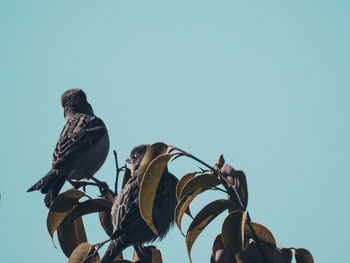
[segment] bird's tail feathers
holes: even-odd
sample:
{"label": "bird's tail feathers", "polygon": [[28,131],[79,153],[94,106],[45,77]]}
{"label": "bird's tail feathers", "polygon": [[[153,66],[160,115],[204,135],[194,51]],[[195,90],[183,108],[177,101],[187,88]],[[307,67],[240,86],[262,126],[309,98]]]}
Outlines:
{"label": "bird's tail feathers", "polygon": [[35,191],[40,189],[41,193],[46,194],[44,199],[45,205],[49,208],[53,200],[59,193],[67,177],[66,173],[59,172],[59,170],[53,169],[51,169],[48,173],[35,184],[26,191],[29,192]]}
{"label": "bird's tail feathers", "polygon": [[[31,192],[33,191],[40,190],[44,193],[46,192],[43,192],[43,188],[48,185],[51,185],[51,182],[55,180],[58,173],[58,171],[54,169],[51,169],[47,174],[36,183],[27,190],[27,192]],[[47,188],[46,193],[48,190]]]}
{"label": "bird's tail feathers", "polygon": [[[60,176],[59,179],[52,184],[49,189],[46,193],[44,200],[46,207],[50,208],[52,202],[58,195],[66,180],[66,176]],[[42,191],[43,193],[43,188]]]}
{"label": "bird's tail feathers", "polygon": [[122,243],[117,239],[111,241],[107,249],[100,262],[101,263],[112,263],[117,256],[123,251]]}

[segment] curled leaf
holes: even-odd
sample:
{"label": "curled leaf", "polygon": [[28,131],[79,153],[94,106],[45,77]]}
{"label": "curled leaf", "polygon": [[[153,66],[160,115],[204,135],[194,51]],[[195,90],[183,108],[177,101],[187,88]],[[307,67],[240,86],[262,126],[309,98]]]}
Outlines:
{"label": "curled leaf", "polygon": [[89,243],[85,242],[77,246],[70,256],[69,259],[68,263],[96,263],[100,262],[100,259],[98,253],[93,253],[92,247]]}
{"label": "curled leaf", "polygon": [[234,210],[236,211],[231,212],[225,219],[222,226],[222,240],[225,247],[227,251],[231,253],[235,257],[237,253],[241,253],[243,251],[244,231],[245,222],[247,214],[247,211],[238,210]]}
{"label": "curled leaf", "polygon": [[[252,227],[255,233],[257,238],[261,241],[269,243],[273,245],[276,245],[276,243],[275,239],[273,235],[268,228],[258,223],[252,222],[250,222],[251,227]],[[249,224],[245,224],[244,233],[244,241],[245,243],[244,248],[246,248],[250,239],[255,239],[253,232],[249,225]]]}
{"label": "curled leaf", "polygon": [[64,254],[69,258],[71,254],[78,245],[84,242],[87,242],[87,239],[85,229],[83,223],[83,221],[81,217],[80,217],[73,221],[65,221],[58,227],[57,231],[59,243]]}
{"label": "curled leaf", "polygon": [[113,203],[113,202],[102,198],[98,198],[96,199],[90,199],[81,203],[77,204],[72,210],[69,215],[69,219],[67,216],[66,220],[73,220],[84,215],[97,212],[108,212],[110,213]]}
{"label": "curled leaf", "polygon": [[50,235],[53,240],[53,235],[54,233],[61,224],[66,217],[71,212],[78,201],[78,200],[84,196],[84,193],[75,189],[68,189],[68,190],[62,193],[54,199],[48,213],[47,220],[47,228]]}
{"label": "curled leaf", "polygon": [[164,171],[165,171],[167,164],[170,159],[172,155],[168,153],[166,153],[158,156],[150,163],[145,172],[143,178],[141,182],[139,196],[139,206],[141,215],[145,221],[155,234],[159,235],[153,221],[153,210],[154,200],[158,186]]}
{"label": "curled leaf", "polygon": [[302,248],[298,248],[296,249],[295,250],[295,258],[297,263],[314,263],[314,260],[312,254],[306,249]]}
{"label": "curled leaf", "polygon": [[239,183],[239,188],[238,186],[240,196],[244,206],[244,208],[246,208],[248,203],[248,194],[247,183],[246,176],[243,171],[238,170],[234,172],[233,176],[237,178]]}
{"label": "curled leaf", "polygon": [[190,254],[193,245],[195,241],[199,235],[209,223],[224,211],[230,208],[238,208],[236,204],[229,200],[217,200],[212,202],[204,207],[195,217],[190,225],[188,230],[186,234],[186,245],[189,258],[191,263],[192,262]]}
{"label": "curled leaf", "polygon": [[181,223],[183,216],[185,212],[189,207],[190,204],[196,196],[205,190],[206,189],[201,188],[199,189],[198,189],[191,195],[187,196],[189,195],[184,196],[177,205],[175,209],[174,216],[175,221],[181,233],[184,235],[181,228]]}
{"label": "curled leaf", "polygon": [[210,174],[200,174],[187,182],[181,191],[179,195],[179,200],[181,200],[184,196],[189,195],[190,195],[198,189],[210,189],[208,188],[214,187],[220,184],[220,180],[215,176]]}
{"label": "curled leaf", "polygon": [[148,147],[140,164],[138,170],[138,181],[139,185],[141,184],[144,174],[147,168],[152,161],[153,160],[158,156],[167,152],[168,146],[165,144],[161,142],[160,142],[152,144]]}
{"label": "curled leaf", "polygon": [[176,196],[178,201],[180,200],[179,197],[181,192],[188,181],[192,179],[195,175],[196,174],[194,171],[193,173],[189,173],[185,175],[181,178],[177,184],[176,189]]}

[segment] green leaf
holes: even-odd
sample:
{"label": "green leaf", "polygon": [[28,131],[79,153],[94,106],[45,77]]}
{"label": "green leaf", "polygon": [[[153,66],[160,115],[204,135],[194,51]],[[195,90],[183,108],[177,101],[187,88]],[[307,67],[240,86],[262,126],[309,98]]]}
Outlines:
{"label": "green leaf", "polygon": [[193,173],[189,173],[185,175],[181,178],[177,184],[176,189],[176,196],[178,201],[180,200],[179,198],[180,194],[187,182],[191,180],[193,178],[194,178],[196,173],[194,171]]}
{"label": "green leaf", "polygon": [[181,228],[181,222],[184,214],[188,209],[190,204],[197,195],[206,190],[202,188],[199,188],[201,189],[197,189],[192,195],[187,195],[183,197],[177,205],[175,209],[174,216],[175,221],[181,233],[184,235]]}
{"label": "green leaf", "polygon": [[80,217],[73,221],[65,221],[59,226],[57,230],[59,243],[64,254],[69,258],[74,249],[80,244],[84,242],[87,242],[87,239],[83,222],[82,218]]}
{"label": "green leaf", "polygon": [[[272,244],[276,246],[276,242],[274,237],[270,230],[264,226],[258,223],[252,222],[250,222],[251,225],[257,237],[260,241],[266,242]],[[250,239],[254,239],[254,235],[252,230],[251,229],[248,224],[245,224],[244,233],[244,248],[246,248]]]}
{"label": "green leaf", "polygon": [[214,187],[220,184],[220,180],[215,176],[210,174],[200,174],[187,182],[181,191],[179,195],[179,200],[181,200],[184,196],[189,195],[190,195],[198,189],[210,189],[208,188]]}
{"label": "green leaf", "polygon": [[297,263],[314,263],[314,260],[312,254],[306,249],[302,248],[298,248],[296,249],[295,250],[295,258]]}
{"label": "green leaf", "polygon": [[53,235],[54,233],[61,224],[66,217],[71,212],[78,201],[78,200],[84,196],[84,193],[75,189],[68,189],[68,190],[62,193],[54,199],[48,213],[47,220],[47,228],[50,235],[53,241]]}
{"label": "green leaf", "polygon": [[236,208],[237,210],[237,205],[231,201],[222,199],[223,200],[217,200],[212,202],[204,207],[195,217],[190,225],[188,230],[186,234],[186,245],[189,258],[191,263],[192,262],[190,254],[193,245],[195,241],[199,235],[209,223],[224,211],[230,208]]}
{"label": "green leaf", "polygon": [[159,236],[159,234],[153,222],[153,210],[154,200],[158,186],[164,171],[166,168],[167,164],[170,159],[172,155],[168,153],[166,153],[158,156],[150,163],[145,172],[140,186],[139,199],[140,200],[139,205],[141,215],[145,221],[155,234]]}
{"label": "green leaf", "polygon": [[244,231],[245,222],[247,214],[247,211],[238,210],[234,210],[236,211],[231,212],[225,219],[222,226],[222,240],[225,247],[227,251],[231,253],[232,255],[236,256],[237,253],[241,253],[243,251]]}
{"label": "green leaf", "polygon": [[159,142],[153,144],[148,147],[140,164],[138,170],[138,181],[139,185],[141,184],[144,174],[147,168],[152,161],[153,160],[158,156],[167,152],[168,146],[165,144],[161,142]]}
{"label": "green leaf", "polygon": [[93,251],[92,250],[92,246],[88,243],[86,241],[75,248],[71,255],[70,255],[68,263],[96,263],[100,262],[99,254],[97,253],[96,253],[92,255]]}

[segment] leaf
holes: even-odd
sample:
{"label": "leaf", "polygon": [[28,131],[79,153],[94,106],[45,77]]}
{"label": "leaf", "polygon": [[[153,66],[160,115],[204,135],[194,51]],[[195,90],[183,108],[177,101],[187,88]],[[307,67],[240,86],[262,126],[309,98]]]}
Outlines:
{"label": "leaf", "polygon": [[224,164],[223,168],[222,166],[221,172],[227,179],[231,184],[232,185],[234,185],[234,178],[237,178],[239,182],[238,187],[239,195],[244,206],[244,208],[246,208],[248,203],[248,195],[247,182],[246,177],[243,171],[237,170],[236,170],[231,166],[227,164]]}
{"label": "leaf", "polygon": [[273,254],[273,262],[276,263],[280,263],[278,262],[285,263],[291,263],[293,254],[292,251],[292,249],[288,248],[276,247]]}
{"label": "leaf", "polygon": [[47,220],[47,228],[50,235],[53,241],[53,235],[56,230],[61,224],[66,217],[72,210],[80,198],[84,196],[84,193],[75,189],[68,189],[68,190],[62,193],[56,197],[53,201],[48,213]]}
{"label": "leaf", "polygon": [[168,146],[165,144],[161,142],[160,142],[152,144],[148,147],[140,164],[138,170],[138,181],[139,185],[141,184],[144,174],[147,168],[152,161],[153,160],[158,156],[167,152]]}
{"label": "leaf", "polygon": [[222,199],[218,200],[212,202],[204,207],[195,217],[190,225],[188,230],[186,234],[186,245],[189,258],[191,263],[192,262],[190,254],[193,245],[195,241],[199,235],[210,222],[217,217],[221,213],[229,208],[237,208],[237,205],[231,201]]}
{"label": "leaf", "polygon": [[176,196],[178,201],[180,200],[179,198],[180,194],[187,182],[193,178],[194,178],[194,177],[196,173],[194,171],[193,173],[189,173],[185,175],[181,178],[177,184],[176,189]]}
{"label": "leaf", "polygon": [[198,189],[203,188],[208,189],[212,187],[214,187],[220,184],[220,180],[215,176],[210,174],[201,174],[197,176],[188,181],[183,188],[179,195],[179,200],[180,200],[186,195],[190,195]]}
{"label": "leaf", "polygon": [[234,172],[233,176],[237,178],[239,181],[239,188],[238,186],[240,196],[243,204],[244,206],[244,208],[246,208],[248,203],[248,194],[247,183],[246,176],[243,171],[238,170]]}
{"label": "leaf", "polygon": [[237,263],[235,259],[231,254],[226,251],[222,242],[222,238],[220,233],[215,239],[212,247],[211,262],[212,263]]}
{"label": "leaf", "polygon": [[[143,247],[142,255],[144,259],[143,263],[162,263],[162,258],[160,250],[158,250],[155,246],[151,245],[152,246],[147,246]],[[133,261],[136,262],[141,262],[135,250],[134,249],[133,257]]]}
{"label": "leaf", "polygon": [[199,188],[201,189],[197,189],[192,195],[187,196],[189,195],[184,196],[177,205],[175,209],[174,216],[175,221],[181,233],[184,235],[181,229],[181,222],[184,214],[187,209],[188,209],[190,204],[197,195],[206,190],[202,188]]}
{"label": "leaf", "polygon": [[[261,250],[257,246],[256,242],[252,241],[249,245],[246,251],[244,252],[243,257],[243,262],[246,263],[265,263],[269,262],[280,263],[285,263],[279,261],[275,262],[274,259],[274,254],[276,250],[276,246],[272,245],[273,244],[261,242],[260,245]],[[262,260],[261,256],[261,252],[263,253],[264,260]],[[280,259],[281,258],[277,259],[280,260]]]}
{"label": "leaf", "polygon": [[153,210],[154,200],[158,186],[164,171],[166,168],[167,164],[170,159],[172,155],[168,153],[166,153],[158,156],[150,163],[145,172],[143,178],[141,182],[139,196],[139,206],[141,215],[144,220],[156,235],[158,236],[159,234],[153,222]]}
{"label": "leaf", "polygon": [[151,253],[151,259],[152,259],[150,263],[161,263],[163,262],[162,259],[161,253],[159,249],[158,249],[154,246],[149,246],[147,247]]}
{"label": "leaf", "polygon": [[80,217],[73,221],[65,221],[58,227],[57,231],[59,243],[64,254],[69,258],[74,249],[80,244],[84,242],[87,242],[87,239],[83,222],[82,218]]}
{"label": "leaf", "polygon": [[[258,223],[252,222],[250,222],[251,225],[257,237],[260,241],[266,242],[272,244],[276,246],[276,242],[274,237],[270,230],[264,226]],[[244,233],[244,243],[245,241],[244,250],[247,246],[250,238],[251,239],[255,240],[253,232],[249,226],[249,224],[245,224]]]}
{"label": "leaf", "polygon": [[314,263],[314,260],[312,254],[306,249],[302,248],[298,248],[296,249],[295,250],[295,258],[297,263]]}
{"label": "leaf", "polygon": [[235,256],[238,253],[242,252],[243,250],[244,230],[245,222],[247,214],[247,211],[238,210],[234,210],[236,211],[231,212],[225,219],[222,226],[222,240],[225,247],[228,252]]}
{"label": "leaf", "polygon": [[83,243],[82,243],[78,246],[74,250],[69,258],[69,259],[68,263],[83,263],[81,262],[88,263],[96,263],[100,262],[99,254],[97,253],[96,252],[93,256],[89,256],[93,253],[92,248],[92,247],[89,243],[85,242]]}
{"label": "leaf", "polygon": [[99,199],[90,199],[81,203],[77,204],[72,210],[66,220],[73,220],[84,215],[97,212],[108,212],[110,213],[113,203],[114,202],[101,198],[97,198]]}
{"label": "leaf", "polygon": [[[107,211],[109,212],[99,212],[99,219],[102,227],[109,237],[113,234],[113,227],[111,215],[111,211]],[[110,193],[107,198],[108,201],[114,202],[115,199]]]}
{"label": "leaf", "polygon": [[225,160],[222,154],[221,154],[216,162],[214,166],[214,169],[217,170],[221,168],[223,166],[225,162]]}

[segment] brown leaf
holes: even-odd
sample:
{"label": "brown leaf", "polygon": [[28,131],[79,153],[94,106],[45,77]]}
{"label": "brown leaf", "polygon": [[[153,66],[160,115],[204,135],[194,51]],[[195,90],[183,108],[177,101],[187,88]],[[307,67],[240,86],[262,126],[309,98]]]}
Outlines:
{"label": "brown leaf", "polygon": [[[254,241],[249,244],[249,245],[243,256],[243,262],[246,263],[260,263],[273,262],[275,263],[273,260],[274,253],[276,248],[277,247],[269,243],[265,243],[261,242],[260,247],[261,245],[261,249],[260,251],[257,245]],[[265,260],[263,261],[261,257],[261,251],[263,254],[263,256]],[[277,261],[276,263],[283,263]]]}
{"label": "brown leaf", "polygon": [[96,263],[100,262],[99,254],[98,253],[94,253],[93,255],[92,247],[89,243],[85,242],[83,243],[82,243],[74,249],[69,258],[69,259],[68,263]]}
{"label": "brown leaf", "polygon": [[156,235],[159,235],[157,230],[153,222],[153,210],[154,200],[158,186],[164,171],[166,168],[167,164],[170,159],[172,155],[167,153],[157,156],[154,160],[153,159],[147,168],[145,172],[142,180],[140,185],[139,200],[140,200],[139,205],[141,216]]}
{"label": "brown leaf", "polygon": [[296,262],[299,263],[314,263],[314,260],[312,254],[306,249],[302,248],[299,248],[295,249],[295,254]]}
{"label": "brown leaf", "polygon": [[147,168],[151,162],[153,160],[158,156],[167,152],[168,146],[165,144],[161,142],[160,142],[152,144],[148,147],[140,164],[138,170],[138,181],[139,185],[141,184],[142,180],[142,179]]}
{"label": "brown leaf", "polygon": [[184,196],[177,205],[175,209],[174,216],[175,221],[181,233],[184,235],[181,228],[181,223],[183,216],[185,212],[189,207],[190,204],[197,195],[206,190],[207,189],[199,188],[201,189],[197,189],[195,192],[188,196],[189,195]]}
{"label": "brown leaf", "polygon": [[47,220],[47,228],[50,235],[53,240],[53,235],[56,230],[61,224],[68,214],[72,211],[78,200],[84,196],[84,193],[75,189],[68,189],[68,190],[62,193],[54,199],[48,213]]}
{"label": "brown leaf", "polygon": [[237,253],[241,253],[243,251],[244,231],[245,222],[247,214],[247,211],[238,210],[234,210],[236,211],[231,212],[225,219],[222,226],[222,240],[226,250],[234,256],[236,256]]}
{"label": "brown leaf", "polygon": [[[111,236],[113,233],[113,227],[111,215],[111,211],[107,211],[105,212],[99,212],[99,218],[102,228],[104,229],[108,236]],[[111,194],[109,194],[107,200],[108,200],[113,203],[115,199]]]}
{"label": "brown leaf", "polygon": [[[256,236],[259,240],[260,241],[266,242],[272,244],[276,246],[276,242],[274,237],[270,230],[264,226],[258,223],[252,222],[250,222],[251,225],[256,235]],[[254,239],[254,235],[252,230],[249,226],[249,224],[245,224],[244,235],[244,240],[245,244],[244,245],[244,249],[246,248],[249,243],[249,239]]]}
{"label": "brown leaf", "polygon": [[220,233],[215,239],[213,244],[212,251],[211,259],[211,263],[237,263],[237,262],[234,256],[227,252],[222,242],[222,238]]}
{"label": "brown leaf", "polygon": [[198,189],[210,189],[208,188],[214,187],[220,184],[220,180],[215,176],[210,174],[200,174],[187,182],[181,191],[179,195],[179,200],[181,200],[184,196],[189,195],[190,195]]}
{"label": "brown leaf", "polygon": [[231,201],[222,199],[223,200],[217,200],[212,202],[204,207],[195,217],[190,225],[188,230],[186,234],[186,245],[189,258],[192,263],[190,254],[192,247],[195,241],[199,235],[209,223],[213,220],[220,214],[224,211],[230,208],[238,208],[236,204]]}
{"label": "brown leaf", "polygon": [[180,194],[187,182],[193,178],[194,178],[196,173],[194,171],[193,173],[189,173],[185,175],[181,178],[177,184],[176,189],[176,196],[178,201],[180,200],[179,198]]}
{"label": "brown leaf", "polygon": [[87,242],[87,239],[83,222],[82,218],[80,217],[73,221],[65,221],[58,227],[57,231],[59,243],[64,254],[69,258],[74,249],[80,244],[84,242]]}

